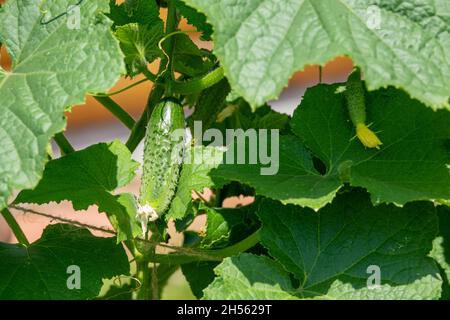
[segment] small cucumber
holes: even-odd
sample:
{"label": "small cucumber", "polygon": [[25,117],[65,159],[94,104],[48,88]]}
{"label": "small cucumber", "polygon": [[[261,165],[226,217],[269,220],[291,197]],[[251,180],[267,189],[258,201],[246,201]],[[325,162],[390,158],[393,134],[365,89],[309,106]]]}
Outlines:
{"label": "small cucumber", "polygon": [[347,105],[352,122],[356,129],[357,136],[361,143],[366,147],[379,149],[382,143],[376,134],[366,125],[365,94],[359,70],[355,70],[349,77],[346,84],[345,96],[347,101]]}
{"label": "small cucumber", "polygon": [[142,224],[143,233],[147,232],[147,222],[155,220],[166,212],[174,196],[178,181],[182,161],[184,153],[185,141],[185,120],[182,106],[178,102],[170,98],[164,100],[155,106],[147,127],[144,145],[144,158],[143,171],[141,183],[138,210],[138,218]]}

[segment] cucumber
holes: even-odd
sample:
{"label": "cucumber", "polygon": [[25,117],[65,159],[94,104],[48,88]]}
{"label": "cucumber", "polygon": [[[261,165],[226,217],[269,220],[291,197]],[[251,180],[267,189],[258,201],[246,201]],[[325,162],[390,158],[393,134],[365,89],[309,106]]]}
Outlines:
{"label": "cucumber", "polygon": [[366,124],[366,116],[365,93],[359,70],[355,70],[349,77],[347,81],[345,95],[350,118],[356,129],[356,135],[362,144],[366,147],[379,149],[382,143],[378,137]]}
{"label": "cucumber", "polygon": [[140,220],[144,235],[147,230],[147,225],[149,221],[154,221],[166,212],[174,196],[178,181],[185,147],[185,122],[183,109],[179,102],[171,98],[164,100],[155,106],[148,124],[145,137],[143,170],[138,203],[137,218]]}

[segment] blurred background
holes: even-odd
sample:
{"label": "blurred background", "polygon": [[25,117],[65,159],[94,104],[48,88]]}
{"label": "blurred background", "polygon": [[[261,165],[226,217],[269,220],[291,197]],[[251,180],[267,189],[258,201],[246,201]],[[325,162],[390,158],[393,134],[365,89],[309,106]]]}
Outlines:
{"label": "blurred background", "polygon": [[[71,112],[67,113],[67,127],[66,136],[73,146],[78,150],[99,142],[107,142],[117,139],[125,142],[129,134],[129,130],[120,123],[108,111],[92,98],[88,96],[84,104],[73,108]],[[318,66],[309,66],[294,75],[278,100],[269,103],[276,110],[290,115],[300,102],[306,89],[317,84],[320,78],[320,71]],[[105,214],[98,212],[97,207],[91,206],[87,211],[74,211],[70,202],[63,202],[58,204],[54,203],[40,206],[30,205],[27,208],[57,216],[104,228],[111,228]],[[145,82],[112,98],[136,119],[140,116],[145,107],[148,94],[152,87],[151,82]],[[44,217],[29,213],[12,211],[31,242],[38,239],[47,225],[58,222],[53,219]],[[350,59],[343,57],[339,57],[321,68],[322,82],[327,83],[341,82],[345,81],[352,68],[352,63]],[[163,294],[162,299],[195,299],[189,287],[182,274],[179,270],[171,278]],[[0,215],[0,241],[13,243],[17,242],[6,224]],[[133,79],[122,78],[110,91],[116,91],[143,78],[141,76]],[[11,62],[3,46],[1,52],[0,65],[5,69],[11,69]],[[199,35],[194,32],[189,34],[200,47],[213,49],[212,43],[199,41]],[[121,190],[138,194],[139,176],[130,185]],[[142,162],[142,142],[133,155],[135,160]],[[172,230],[171,244],[180,244],[182,239]],[[193,27],[182,21],[179,29],[194,31]],[[203,227],[204,221],[200,218],[192,228],[199,229]],[[227,206],[234,206],[240,199],[228,199]],[[157,63],[150,65],[152,72],[156,73],[158,68]],[[53,145],[54,156],[59,156],[59,149]],[[98,232],[92,232],[98,236],[107,236]],[[162,12],[162,18],[166,12]]]}

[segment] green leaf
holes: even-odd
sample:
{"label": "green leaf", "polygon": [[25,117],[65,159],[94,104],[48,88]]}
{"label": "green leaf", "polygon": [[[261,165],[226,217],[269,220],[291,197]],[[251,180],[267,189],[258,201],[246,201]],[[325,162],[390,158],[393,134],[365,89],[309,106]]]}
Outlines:
{"label": "green leaf", "polygon": [[202,124],[202,135],[204,131],[210,128],[216,120],[217,116],[220,112],[225,106],[225,101],[227,96],[230,91],[230,87],[227,80],[223,79],[218,83],[202,92],[195,106],[195,110],[188,120],[188,124],[192,131],[194,130],[194,122],[197,121]]}
{"label": "green leaf", "polygon": [[107,16],[114,22],[114,26],[121,26],[132,23],[138,23],[144,25],[150,24],[159,20],[159,8],[155,0],[125,0],[125,2],[119,5],[116,4],[116,0],[110,0],[110,12]]}
{"label": "green leaf", "polygon": [[[399,90],[393,89],[375,91],[367,95],[367,118],[383,143],[380,150],[366,148],[355,138],[355,131],[349,119],[344,98],[342,93],[335,93],[340,85],[320,85],[307,91],[301,105],[297,108],[291,121],[292,130],[300,139],[290,136],[281,136],[279,150],[279,170],[276,175],[268,176],[259,175],[261,165],[221,165],[211,174],[216,178],[239,181],[250,185],[255,188],[257,193],[287,203],[292,203],[317,209],[330,202],[339,188],[345,183],[366,188],[371,194],[373,203],[391,202],[401,205],[413,200],[444,199],[450,198],[450,172],[447,166],[450,162],[450,113],[443,110],[434,112]],[[324,173],[317,170],[309,153],[304,146],[320,159],[326,168]]]}
{"label": "green leaf", "polygon": [[[403,208],[387,205],[372,206],[366,192],[354,191],[341,194],[329,205],[317,212],[291,205],[286,206],[270,200],[263,202],[258,213],[263,223],[261,234],[262,244],[268,248],[270,255],[283,265],[285,269],[293,273],[300,282],[299,293],[304,297],[340,299],[436,299],[440,297],[442,281],[435,263],[428,255],[432,247],[432,242],[437,233],[438,223],[435,209],[432,203],[420,202],[408,204]],[[369,266],[378,266],[380,273],[380,282],[378,287],[369,287],[369,278],[373,273]]]}
{"label": "green leaf", "polygon": [[349,55],[364,72],[368,88],[373,90],[390,85],[403,88],[413,97],[436,109],[443,108],[450,109],[448,85],[450,81],[450,51],[445,49],[450,47],[450,8],[446,0],[410,0],[401,2],[389,0],[370,1],[352,0],[292,0],[287,3],[283,0],[184,0],[187,4],[206,14],[214,29],[215,52],[225,69],[226,75],[232,87],[255,107],[277,97],[294,72],[302,70],[306,65],[315,64],[323,65],[337,56]]}
{"label": "green leaf", "polygon": [[272,299],[289,300],[297,298],[289,293],[294,291],[288,273],[276,262],[266,257],[243,253],[238,256],[226,258],[220,265],[215,268],[215,272],[218,276],[204,291],[204,299],[211,300],[261,300]]}
{"label": "green leaf", "polygon": [[288,115],[277,112],[267,105],[262,106],[253,112],[248,104],[239,100],[237,103],[233,103],[228,105],[219,116],[218,118],[220,118],[218,122],[223,121],[224,126],[227,128],[241,128],[245,130],[252,129],[276,129],[283,130],[287,128],[290,118]]}
{"label": "green leaf", "polygon": [[206,228],[204,236],[201,243],[202,248],[223,248],[234,244],[242,240],[258,229],[260,225],[255,213],[258,210],[259,204],[254,202],[253,204],[236,208],[212,208],[204,206],[204,207],[199,208],[204,210],[207,216]]}
{"label": "green leaf", "polygon": [[[96,238],[87,230],[64,224],[48,225],[41,238],[26,248],[18,244],[12,244],[0,243],[0,295],[0,299],[12,299],[16,300],[29,299],[93,299],[98,295],[102,286],[102,279],[129,274],[129,265],[127,256],[122,246],[115,244],[115,238]],[[80,289],[69,289],[67,283],[72,284],[70,277],[77,274],[68,267],[77,266],[80,272]]]}
{"label": "green leaf", "polygon": [[134,196],[130,194],[113,195],[112,191],[127,184],[134,178],[138,163],[132,160],[130,151],[118,140],[108,144],[104,143],[97,144],[55,160],[50,161],[46,166],[43,177],[35,189],[22,191],[16,198],[15,203],[31,203],[42,204],[54,201],[59,202],[65,200],[71,201],[75,210],[85,210],[91,205],[97,205],[99,211],[107,213],[118,234],[118,241],[131,239],[140,234],[140,228],[135,219],[136,207]]}
{"label": "green leaf", "polygon": [[[13,191],[34,187],[41,177],[46,160],[48,143],[53,135],[64,130],[66,124],[64,113],[66,107],[83,103],[86,92],[105,92],[117,81],[124,68],[119,46],[110,31],[111,21],[100,13],[108,11],[108,0],[83,1],[80,7],[80,29],[74,29],[67,16],[62,17],[44,25],[40,23],[41,18],[46,19],[35,1],[25,0],[23,1],[9,1],[0,8],[0,42],[5,45],[14,63],[11,71],[0,70],[0,141],[2,141],[2,151],[0,155],[0,208],[5,206],[9,196]],[[72,1],[67,0],[45,1],[42,9],[47,11],[49,19],[65,11]]]}
{"label": "green leaf", "polygon": [[211,35],[213,30],[212,26],[208,23],[205,15],[199,12],[193,8],[185,4],[185,1],[181,0],[173,0],[177,8],[183,16],[187,19],[188,23],[196,27],[198,32],[202,32],[201,39],[207,41],[211,40]]}
{"label": "green leaf", "polygon": [[164,26],[162,21],[160,20],[150,25],[144,25],[136,23],[132,23],[117,27],[115,34],[120,43],[121,48],[125,56],[125,61],[127,68],[127,75],[134,76],[138,74],[152,62],[162,55],[162,51],[159,49],[158,44],[164,33]]}
{"label": "green leaf", "polygon": [[198,77],[202,76],[211,71],[214,67],[215,63],[210,60],[207,53],[199,49],[195,43],[185,34],[177,34],[173,36],[174,40],[173,59],[173,66],[175,71],[189,77]]}
{"label": "green leaf", "polygon": [[172,201],[171,206],[166,216],[167,220],[171,218],[175,220],[181,219],[187,215],[192,205],[192,191],[195,190],[202,193],[205,187],[211,187],[213,183],[209,175],[210,171],[221,163],[224,151],[220,148],[216,147],[211,147],[193,146],[187,152],[188,158],[184,160],[178,184],[176,193]]}
{"label": "green leaf", "polygon": [[200,300],[203,296],[203,290],[215,279],[215,274],[213,269],[218,265],[218,262],[201,261],[199,262],[190,263],[186,264],[182,264],[181,267],[182,272],[189,284],[193,294]]}
{"label": "green leaf", "polygon": [[[318,209],[333,199],[337,190],[342,184],[336,176],[322,175],[315,169],[310,153],[304,146],[299,139],[293,136],[280,136],[279,147],[279,159],[276,159],[276,154],[270,148],[268,154],[274,156],[275,165],[279,166],[276,175],[261,175],[261,168],[268,165],[252,164],[222,164],[216,169],[211,171],[211,175],[216,183],[219,184],[224,180],[233,181],[237,181],[255,188],[257,194],[280,200],[284,203],[291,203]],[[238,146],[236,150],[246,150]]]}

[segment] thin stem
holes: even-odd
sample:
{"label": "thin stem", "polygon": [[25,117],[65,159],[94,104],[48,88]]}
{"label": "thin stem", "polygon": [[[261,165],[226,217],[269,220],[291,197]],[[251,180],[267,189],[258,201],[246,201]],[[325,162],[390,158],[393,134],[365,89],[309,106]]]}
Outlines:
{"label": "thin stem", "polygon": [[29,246],[30,244],[23,231],[10,211],[6,208],[4,208],[1,212],[5,220],[10,228],[13,232],[19,243],[25,246]]}
{"label": "thin stem", "polygon": [[256,245],[260,240],[260,229],[259,229],[248,237],[237,243],[231,246],[222,249],[210,250],[196,250],[196,255],[187,255],[179,253],[173,254],[157,254],[154,256],[155,262],[166,264],[182,264],[194,262],[199,261],[220,261],[227,257],[236,255],[249,249]]}
{"label": "thin stem", "polygon": [[[140,80],[123,88],[113,92],[109,93],[103,93],[91,94],[91,96],[96,97],[110,97],[119,94],[128,90],[142,83],[149,81],[149,80],[146,76],[146,78]],[[156,79],[156,76],[155,77]]]}
{"label": "thin stem", "polygon": [[146,78],[146,79],[155,83],[157,81],[158,77],[158,76],[152,73],[149,69],[145,68],[141,70],[143,71],[142,72]]}
{"label": "thin stem", "polygon": [[149,95],[146,108],[142,114],[140,118],[136,123],[132,129],[131,133],[126,143],[126,145],[131,152],[133,152],[139,144],[142,139],[144,138],[145,134],[146,127],[151,114],[156,104],[160,101],[162,96],[164,92],[164,87],[157,84],[153,89]]}
{"label": "thin stem", "polygon": [[[177,9],[173,0],[168,0],[168,6],[166,27],[165,34],[168,35],[176,31],[178,26],[179,20],[177,14]],[[167,64],[167,68],[166,79],[169,81],[174,79],[173,66],[173,62],[174,38],[169,36],[166,40],[166,48],[165,53],[168,59]],[[170,81],[166,87],[167,96],[172,95]]]}
{"label": "thin stem", "polygon": [[95,99],[101,104],[117,118],[129,129],[133,129],[133,128],[135,124],[135,120],[119,105],[109,97],[105,96],[94,96],[94,100]]}
{"label": "thin stem", "polygon": [[200,92],[216,84],[224,78],[224,71],[223,67],[219,67],[202,77],[190,80],[183,82],[178,81],[174,81],[171,83],[172,89],[174,93],[186,95],[195,93]]}
{"label": "thin stem", "polygon": [[73,147],[62,132],[60,133],[59,133],[54,136],[54,140],[58,146],[60,150],[62,155],[66,155],[75,152],[75,150]]}

